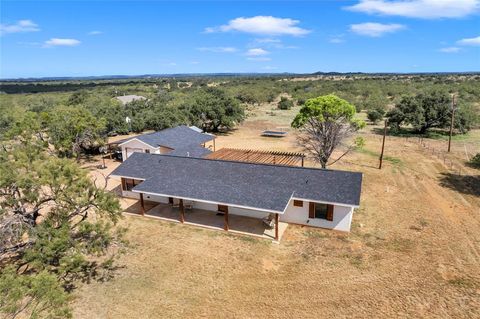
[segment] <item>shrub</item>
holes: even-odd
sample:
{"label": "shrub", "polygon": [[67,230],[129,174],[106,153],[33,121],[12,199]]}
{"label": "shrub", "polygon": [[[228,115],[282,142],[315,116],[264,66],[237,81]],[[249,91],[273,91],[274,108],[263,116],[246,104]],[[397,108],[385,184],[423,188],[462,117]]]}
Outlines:
{"label": "shrub", "polygon": [[472,167],[479,168],[480,170],[480,153],[477,153],[469,162],[469,163]]}
{"label": "shrub", "polygon": [[372,110],[368,110],[367,115],[368,120],[375,124],[382,119],[384,115],[384,111],[380,109],[370,109]]}
{"label": "shrub", "polygon": [[293,107],[293,101],[285,97],[281,97],[281,99],[278,104],[278,108],[282,110],[287,110]]}

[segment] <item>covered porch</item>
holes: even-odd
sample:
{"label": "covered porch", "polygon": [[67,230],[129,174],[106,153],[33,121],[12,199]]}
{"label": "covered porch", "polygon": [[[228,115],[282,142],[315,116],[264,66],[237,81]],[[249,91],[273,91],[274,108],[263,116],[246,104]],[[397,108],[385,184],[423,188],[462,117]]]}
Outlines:
{"label": "covered porch", "polygon": [[228,206],[222,207],[222,211],[213,211],[196,208],[186,202],[182,199],[175,199],[178,204],[166,203],[161,203],[144,200],[141,193],[139,203],[126,212],[178,223],[182,223],[210,229],[227,231],[233,233],[243,234],[276,241],[280,241],[281,237],[289,224],[279,221],[279,215],[275,214],[270,224],[265,223],[263,219],[245,216],[237,215],[229,213]]}

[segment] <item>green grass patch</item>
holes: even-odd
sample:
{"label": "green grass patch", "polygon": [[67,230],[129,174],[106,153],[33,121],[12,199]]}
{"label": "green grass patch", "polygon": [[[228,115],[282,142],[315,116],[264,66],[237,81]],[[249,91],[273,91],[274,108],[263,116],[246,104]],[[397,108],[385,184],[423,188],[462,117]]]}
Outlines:
{"label": "green grass patch", "polygon": [[397,252],[401,252],[406,253],[411,251],[415,247],[415,243],[413,240],[404,238],[394,238],[394,239],[387,242],[386,245],[387,248]]}
{"label": "green grass patch", "polygon": [[263,240],[259,238],[256,238],[252,236],[244,235],[240,235],[232,234],[232,236],[234,236],[238,239],[244,242],[255,244],[258,244],[264,242],[268,242],[267,240]]}
{"label": "green grass patch", "polygon": [[[440,129],[431,129],[425,133],[421,134],[412,130],[408,128],[402,128],[397,131],[389,130],[388,135],[392,136],[414,138],[422,138],[438,140],[448,140],[449,136],[449,131]],[[474,141],[480,139],[480,132],[477,130],[472,130],[464,134],[456,132],[452,136],[452,141]],[[374,128],[373,131],[378,134],[383,135],[383,128]]]}
{"label": "green grass patch", "polygon": [[473,280],[469,278],[456,278],[448,281],[448,283],[454,286],[462,288],[474,288],[479,285]]}
{"label": "green grass patch", "polygon": [[[361,148],[357,150],[357,151],[363,154],[370,155],[368,156],[379,158],[380,154],[380,153],[364,148]],[[400,165],[402,162],[400,158],[395,157],[387,155],[384,155],[383,159],[395,165]]]}
{"label": "green grass patch", "polygon": [[304,235],[309,238],[325,238],[328,236],[325,233],[319,230],[308,230],[304,232]]}
{"label": "green grass patch", "polygon": [[363,262],[364,262],[363,257],[362,255],[353,255],[355,256],[350,256],[349,260],[351,264],[357,268],[362,268],[364,267]]}

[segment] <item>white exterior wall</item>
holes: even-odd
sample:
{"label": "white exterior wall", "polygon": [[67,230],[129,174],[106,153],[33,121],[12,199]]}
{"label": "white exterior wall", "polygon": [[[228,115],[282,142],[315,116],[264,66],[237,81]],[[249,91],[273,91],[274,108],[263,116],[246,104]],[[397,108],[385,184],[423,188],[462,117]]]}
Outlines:
{"label": "white exterior wall", "polygon": [[[269,213],[255,210],[251,209],[247,209],[234,207],[229,206],[229,214],[238,215],[261,219],[262,218],[267,217]],[[215,212],[219,211],[218,210],[218,205],[216,204],[200,202],[193,201],[193,208]],[[144,194],[144,200],[147,200],[162,203],[169,203],[168,197],[154,195]],[[138,198],[140,194],[126,191],[123,191],[123,195],[127,197]],[[174,202],[178,204],[178,199],[174,198]],[[187,200],[184,200],[185,204],[187,204],[191,201]],[[132,194],[135,196],[130,196]]]}
{"label": "white exterior wall", "polygon": [[168,197],[161,196],[155,195],[144,194],[144,200],[154,201],[155,202],[164,203],[169,204]]}
{"label": "white exterior wall", "polygon": [[156,154],[166,154],[172,151],[173,149],[161,146],[160,146],[158,150],[157,152],[156,150]]}
{"label": "white exterior wall", "polygon": [[132,149],[136,149],[135,151],[141,152],[145,153],[145,150],[149,150],[151,154],[163,154],[167,153],[171,151],[171,149],[163,147],[156,148],[149,146],[149,145],[137,140],[134,139],[127,142],[121,146],[122,152],[122,156],[123,160],[127,160],[127,148],[131,150]]}
{"label": "white exterior wall", "polygon": [[280,220],[286,222],[324,228],[333,229],[343,231],[350,231],[351,224],[353,212],[353,207],[334,205],[333,221],[329,221],[324,219],[313,218],[309,218],[309,202],[303,200],[303,207],[297,207],[293,205],[293,200],[290,201],[284,214],[280,216]]}
{"label": "white exterior wall", "polygon": [[[280,221],[285,222],[323,228],[349,232],[350,230],[353,213],[353,207],[346,206],[334,205],[333,221],[329,221],[324,219],[313,218],[309,218],[309,201],[303,201],[303,207],[297,207],[293,205],[293,200],[290,200],[284,214],[279,215]],[[256,210],[233,207],[229,206],[229,214],[237,215],[261,219],[268,216],[269,213]],[[218,212],[218,204],[199,202],[193,202],[193,207],[197,209],[205,210],[214,212]],[[168,197],[144,194],[144,200],[154,201],[155,202],[169,204]],[[139,199],[139,193],[128,191],[122,191],[122,195],[126,197]],[[174,198],[175,203],[178,203],[178,199]],[[185,204],[190,201],[185,200]]]}
{"label": "white exterior wall", "polygon": [[134,193],[136,192],[122,190],[122,196],[125,197],[130,198],[139,199],[140,197],[139,193]]}
{"label": "white exterior wall", "polygon": [[[229,214],[237,215],[261,219],[269,215],[269,213],[256,210],[250,209],[241,208],[228,206],[228,210]],[[193,207],[194,205],[194,208],[211,211],[218,211],[218,205],[216,204],[207,203],[199,202],[194,202]]]}
{"label": "white exterior wall", "polygon": [[271,213],[265,212],[235,207],[229,207],[229,214],[231,214],[261,219],[266,217]]}

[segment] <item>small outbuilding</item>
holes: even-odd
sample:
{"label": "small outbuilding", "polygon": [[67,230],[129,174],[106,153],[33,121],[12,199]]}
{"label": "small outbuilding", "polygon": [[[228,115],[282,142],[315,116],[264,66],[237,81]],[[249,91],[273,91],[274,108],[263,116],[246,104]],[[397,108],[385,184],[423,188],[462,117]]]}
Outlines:
{"label": "small outbuilding", "polygon": [[138,100],[145,100],[147,99],[143,96],[133,95],[126,95],[122,96],[119,96],[115,98],[118,100],[124,105],[131,102]]}
{"label": "small outbuilding", "polygon": [[[156,132],[144,134],[114,142],[122,150],[122,159],[125,160],[131,156],[134,152],[157,154],[166,154],[178,156],[195,157],[203,157],[213,152],[208,147],[214,148],[214,142],[215,136],[211,134],[199,132],[185,125],[175,127]],[[210,141],[212,145],[207,145]]]}

